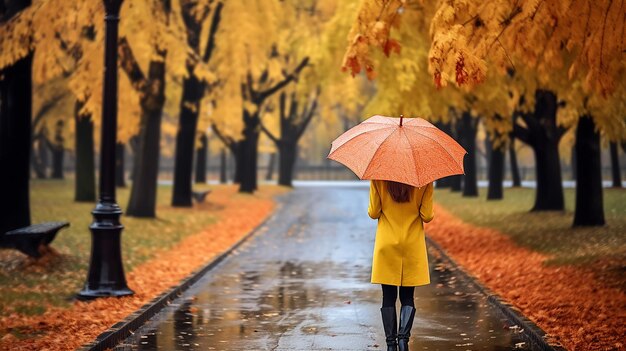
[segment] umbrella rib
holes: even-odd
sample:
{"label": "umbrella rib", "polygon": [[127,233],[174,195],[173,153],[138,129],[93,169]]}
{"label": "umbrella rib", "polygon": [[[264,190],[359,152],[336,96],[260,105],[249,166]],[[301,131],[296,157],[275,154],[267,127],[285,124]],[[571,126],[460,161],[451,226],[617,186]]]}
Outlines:
{"label": "umbrella rib", "polygon": [[379,147],[372,155],[372,156],[368,162],[368,165],[364,171],[361,177],[365,175],[369,169],[372,163],[371,163],[373,158],[374,158],[379,151],[380,150],[380,146],[384,144],[390,136],[394,134],[398,129],[396,129],[386,137],[385,138],[379,145]]}
{"label": "umbrella rib", "polygon": [[367,120],[361,123],[362,124],[375,124],[391,126],[398,126],[398,124],[390,123],[373,122],[368,122]]}
{"label": "umbrella rib", "polygon": [[413,168],[414,168],[417,179],[417,183],[421,184],[420,177],[419,173],[417,169],[415,157],[413,153],[413,147],[408,136],[406,132],[404,134],[403,132],[405,139],[406,139],[409,146],[411,152],[410,152],[412,160],[413,160]]}
{"label": "umbrella rib", "polygon": [[[437,139],[434,138],[425,134],[422,134],[416,131],[415,132],[421,136],[425,137],[432,140],[443,149],[444,149],[455,163],[462,168],[463,168],[461,164],[460,166],[459,164],[454,157],[448,150],[448,149],[444,147],[439,143],[438,144]],[[466,153],[467,155],[467,150]]]}
{"label": "umbrella rib", "polygon": [[[389,128],[397,127],[394,125],[388,125],[389,127],[372,130],[369,130],[351,137],[351,138],[347,140],[341,145],[336,148],[332,153],[327,156],[327,158],[334,154],[340,149],[347,144],[348,144],[349,141],[354,139],[365,134],[366,134],[383,130]],[[331,144],[331,149],[332,147],[332,142]],[[394,133],[389,133],[392,134]]]}

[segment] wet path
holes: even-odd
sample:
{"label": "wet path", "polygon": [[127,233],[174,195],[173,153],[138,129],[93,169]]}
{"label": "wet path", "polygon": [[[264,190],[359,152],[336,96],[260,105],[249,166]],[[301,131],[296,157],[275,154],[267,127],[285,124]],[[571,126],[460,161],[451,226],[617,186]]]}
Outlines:
{"label": "wet path", "polygon": [[[385,348],[379,309],[381,296],[380,286],[369,284],[371,261],[376,223],[367,216],[368,193],[366,188],[353,187],[315,188],[303,187],[296,190],[284,198],[284,203],[277,215],[261,229],[265,232],[255,236],[193,286],[180,297],[114,350],[380,350]],[[511,350],[520,340],[500,316],[474,288],[461,283],[455,272],[435,258],[436,253],[430,251],[431,285],[416,288],[416,315],[412,331],[411,350]]]}

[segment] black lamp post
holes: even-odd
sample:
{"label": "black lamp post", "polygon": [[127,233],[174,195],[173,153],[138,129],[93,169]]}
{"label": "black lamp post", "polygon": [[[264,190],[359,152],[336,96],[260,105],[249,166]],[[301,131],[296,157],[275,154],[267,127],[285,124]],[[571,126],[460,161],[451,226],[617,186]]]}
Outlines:
{"label": "black lamp post", "polygon": [[131,295],[135,293],[127,287],[121,256],[121,232],[123,228],[119,220],[122,212],[115,199],[115,162],[117,119],[117,57],[119,12],[123,0],[104,0],[106,15],[105,61],[103,95],[102,120],[99,201],[92,213],[95,221],[91,224],[92,243],[91,258],[87,280],[84,288],[78,295],[78,299],[90,299],[102,297]]}

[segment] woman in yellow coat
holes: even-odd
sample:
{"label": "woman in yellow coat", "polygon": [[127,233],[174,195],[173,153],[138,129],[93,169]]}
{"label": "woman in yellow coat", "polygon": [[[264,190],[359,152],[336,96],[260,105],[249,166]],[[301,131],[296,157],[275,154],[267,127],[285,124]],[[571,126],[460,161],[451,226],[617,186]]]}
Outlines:
{"label": "woman in yellow coat", "polygon": [[[433,220],[433,184],[418,188],[406,184],[381,180],[372,180],[370,187],[370,201],[368,211],[370,218],[378,220],[372,267],[371,283],[382,284],[383,300],[381,312],[388,347],[388,351],[408,351],[408,342],[415,312],[413,297],[415,286],[430,284],[429,273],[423,223]],[[401,305],[399,326],[395,327],[397,318],[395,305],[399,290]]]}

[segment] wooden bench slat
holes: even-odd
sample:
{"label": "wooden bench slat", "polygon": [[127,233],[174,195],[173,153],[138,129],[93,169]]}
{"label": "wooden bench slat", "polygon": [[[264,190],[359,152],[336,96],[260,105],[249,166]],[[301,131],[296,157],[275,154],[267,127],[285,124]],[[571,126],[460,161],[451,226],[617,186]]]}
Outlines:
{"label": "wooden bench slat", "polygon": [[42,223],[31,225],[27,227],[20,228],[7,232],[5,235],[11,236],[16,235],[38,235],[60,230],[62,228],[69,226],[69,222],[45,222]]}

